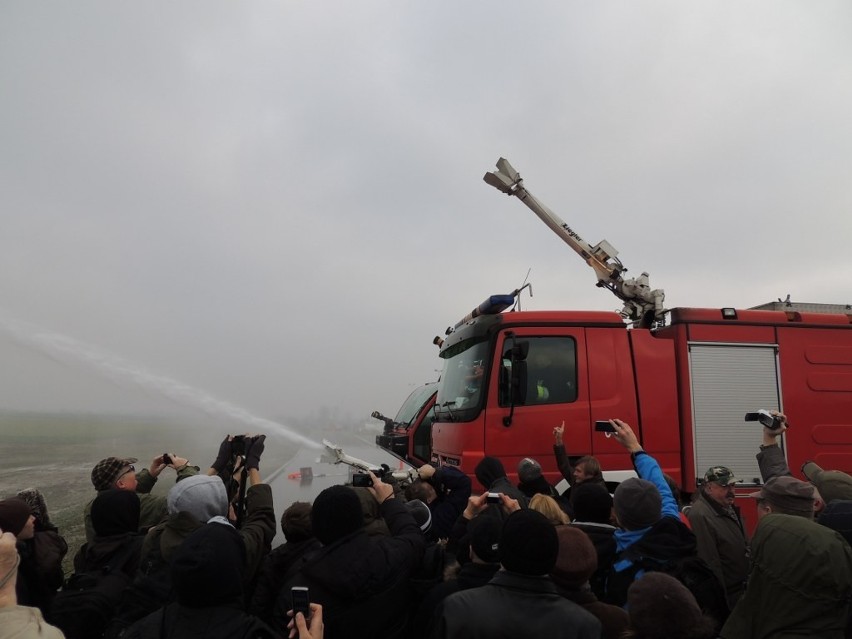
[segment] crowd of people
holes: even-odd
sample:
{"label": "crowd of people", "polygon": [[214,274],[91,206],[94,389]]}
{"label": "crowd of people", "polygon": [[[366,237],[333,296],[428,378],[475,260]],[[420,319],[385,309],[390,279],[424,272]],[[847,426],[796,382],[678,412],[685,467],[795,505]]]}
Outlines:
{"label": "crowd of people", "polygon": [[[790,424],[779,414],[779,429],[765,428],[757,457],[764,484],[755,494],[759,522],[751,539],[734,504],[736,476],[723,465],[709,468],[690,504],[682,505],[676,488],[625,421],[612,419],[613,436],[631,456],[636,475],[611,490],[595,457],[571,458],[563,444],[564,424],[554,428],[554,456],[569,489],[561,493],[545,478],[539,461],[525,457],[517,466],[518,483],[511,481],[500,459],[485,456],[472,472],[479,487],[460,468],[421,466],[414,481],[406,485],[371,471],[365,487],[338,485],[323,490],[313,501],[289,504],[279,520],[285,543],[271,549],[277,523],[270,489],[259,474],[265,436],[226,436],[211,466],[204,470],[175,454],[160,455],[137,471],[135,458],[107,457],[90,471],[95,495],[85,508],[86,542],[73,554],[73,574],[64,576],[61,563],[69,548],[49,517],[44,497],[34,488],[0,501],[0,639],[16,637],[135,639],[217,637],[321,639],[354,636],[446,638],[546,637],[580,639],[767,639],[810,635],[826,639],[852,637],[852,476],[809,463],[802,469],[807,481],[793,478],[778,440]],[[164,497],[151,490],[167,468],[175,471],[175,483]]]}

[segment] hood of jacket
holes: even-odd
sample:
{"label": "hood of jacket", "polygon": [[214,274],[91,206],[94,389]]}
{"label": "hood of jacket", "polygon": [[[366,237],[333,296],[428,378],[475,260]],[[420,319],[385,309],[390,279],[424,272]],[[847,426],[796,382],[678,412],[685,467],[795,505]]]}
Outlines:
{"label": "hood of jacket", "polygon": [[194,475],[176,483],[169,491],[167,499],[168,514],[173,515],[179,512],[186,512],[190,514],[201,523],[206,523],[215,516],[227,517],[228,511],[228,499],[224,483],[218,476]]}

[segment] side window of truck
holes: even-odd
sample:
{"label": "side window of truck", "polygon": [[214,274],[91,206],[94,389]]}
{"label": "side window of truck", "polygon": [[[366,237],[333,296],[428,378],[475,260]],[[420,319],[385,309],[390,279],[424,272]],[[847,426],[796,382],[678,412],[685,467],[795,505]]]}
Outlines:
{"label": "side window of truck", "polygon": [[[576,344],[573,337],[524,337],[524,340],[529,342],[529,351],[526,359],[527,373],[527,384],[526,405],[539,405],[574,402],[577,397],[577,387]],[[503,358],[503,367],[510,366],[510,360]],[[506,398],[501,398],[500,405],[507,405]]]}

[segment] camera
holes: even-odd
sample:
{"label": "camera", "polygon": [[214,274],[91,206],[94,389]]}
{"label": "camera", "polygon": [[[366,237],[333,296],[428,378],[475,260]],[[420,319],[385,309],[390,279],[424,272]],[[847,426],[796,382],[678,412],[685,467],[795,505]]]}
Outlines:
{"label": "camera", "polygon": [[373,485],[373,481],[369,474],[365,473],[355,473],[352,477],[352,487],[369,487]]}
{"label": "camera", "polygon": [[306,587],[300,587],[296,586],[291,588],[291,601],[294,619],[297,612],[301,612],[304,616],[307,620],[310,615],[310,604],[309,589]]}
{"label": "camera", "polygon": [[499,493],[489,492],[486,497],[486,503],[499,503],[501,502],[500,495]]}
{"label": "camera", "polygon": [[172,459],[168,453],[163,453],[162,458],[162,463],[166,465],[171,465],[172,463]]}
{"label": "camera", "polygon": [[769,410],[761,409],[756,412],[745,413],[744,420],[748,422],[757,421],[763,426],[771,430],[776,430],[780,428],[782,424],[780,418],[774,415]]}
{"label": "camera", "polygon": [[245,435],[234,435],[231,444],[232,456],[245,456],[246,450],[246,439]]}

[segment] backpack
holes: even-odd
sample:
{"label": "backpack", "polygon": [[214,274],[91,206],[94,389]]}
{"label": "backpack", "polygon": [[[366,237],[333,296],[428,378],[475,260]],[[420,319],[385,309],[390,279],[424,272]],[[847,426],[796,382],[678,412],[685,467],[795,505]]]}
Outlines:
{"label": "backpack", "polygon": [[133,580],[123,569],[139,551],[139,543],[128,543],[125,547],[118,551],[109,564],[98,569],[72,574],[66,581],[62,589],[55,595],[49,609],[48,621],[62,630],[67,639],[94,639],[102,636],[111,619],[124,590]]}
{"label": "backpack", "polygon": [[137,621],[174,601],[175,597],[171,576],[170,566],[163,557],[160,548],[159,537],[157,537],[140,565],[136,575],[124,589],[114,609],[114,614],[105,631],[105,639],[116,639],[123,636],[127,629]]}
{"label": "backpack", "polygon": [[610,570],[606,584],[607,595],[606,602],[622,606],[626,604],[627,598],[627,591],[639,571],[665,573],[677,579],[692,593],[703,613],[714,618],[717,630],[721,628],[729,613],[725,592],[723,587],[716,575],[705,561],[696,555],[691,555],[662,560],[640,555],[629,548],[616,555],[615,563],[623,559],[632,560],[632,565],[620,572],[616,572],[613,566]]}

